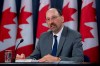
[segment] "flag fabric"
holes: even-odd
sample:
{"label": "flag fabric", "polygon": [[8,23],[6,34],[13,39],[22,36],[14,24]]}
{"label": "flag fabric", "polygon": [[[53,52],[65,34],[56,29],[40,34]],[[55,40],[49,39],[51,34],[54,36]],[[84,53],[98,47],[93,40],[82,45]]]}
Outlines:
{"label": "flag fabric", "polygon": [[[32,0],[21,0],[21,5],[19,17],[17,22],[16,7],[16,5],[15,1],[17,0],[4,0],[3,8],[2,13],[2,17],[0,16],[0,49],[0,62],[4,62],[4,54],[5,50],[12,50],[12,55],[13,59],[15,58],[15,54],[19,54],[24,53],[26,57],[28,56],[33,52],[34,48],[34,41],[33,34],[34,36],[33,25],[33,18],[34,14],[32,12]],[[85,59],[85,61],[95,62],[99,62],[99,50],[98,35],[97,28],[96,15],[95,0],[82,0],[81,16],[80,23],[79,27],[81,35],[82,35],[82,40]],[[62,13],[64,17],[64,25],[67,26],[72,29],[77,30],[78,28],[78,13],[77,0],[60,0],[59,1],[60,4],[60,1],[63,1]],[[49,30],[49,29],[45,21],[46,20],[45,18],[46,12],[50,7],[52,3],[52,5],[52,7],[56,7],[61,8],[58,6],[62,6],[60,5],[56,4],[57,0],[53,1],[53,0],[51,4],[50,3],[51,0],[37,0],[40,1],[38,15],[38,20],[36,24],[37,24],[36,28],[36,42],[35,47],[37,43],[41,34],[44,32]],[[19,44],[21,39],[25,40],[19,45],[19,47],[18,44]],[[17,53],[15,50],[15,46],[18,47],[17,49]],[[17,23],[18,21],[18,25]]]}
{"label": "flag fabric", "polygon": [[[18,24],[17,38],[16,43],[17,53],[18,54],[23,54],[21,53],[25,54],[26,57],[30,55],[33,51],[34,50],[33,37],[33,20],[32,7],[32,0],[21,0],[21,5],[19,17]],[[19,47],[18,44],[20,43],[21,39],[25,40],[19,45]],[[18,47],[17,49],[17,45]]]}
{"label": "flag fabric", "polygon": [[63,0],[63,6],[62,13],[64,17],[64,25],[69,27],[74,30],[77,30],[78,26],[78,13],[77,0]]}
{"label": "flag fabric", "polygon": [[85,58],[83,58],[87,61],[93,62],[94,63],[99,62],[99,53],[98,48],[99,50],[98,36],[97,28],[96,15],[95,0],[82,0],[82,4],[81,15],[80,30],[81,36],[82,34],[82,39],[83,47]]}
{"label": "flag fabric", "polygon": [[2,16],[0,28],[0,62],[4,62],[4,58],[5,56],[4,51],[7,50],[12,50],[12,56],[14,59],[15,55],[14,57],[15,42],[16,38],[17,24],[16,10],[16,5],[15,7],[16,3],[15,5],[15,0],[4,0],[3,11],[2,12]]}
{"label": "flag fabric", "polygon": [[45,21],[45,18],[46,12],[50,6],[50,0],[40,0],[39,12],[38,19],[37,29],[36,40],[36,45],[37,43],[39,38],[42,33],[48,30],[48,27]]}

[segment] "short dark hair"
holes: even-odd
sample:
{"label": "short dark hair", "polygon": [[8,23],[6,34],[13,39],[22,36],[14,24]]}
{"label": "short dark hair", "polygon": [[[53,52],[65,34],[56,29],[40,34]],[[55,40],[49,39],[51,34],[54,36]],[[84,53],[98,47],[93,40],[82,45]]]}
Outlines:
{"label": "short dark hair", "polygon": [[[62,16],[62,11],[60,9],[56,8],[53,9],[56,9],[59,15]],[[51,8],[50,7],[50,9],[51,9]]]}
{"label": "short dark hair", "polygon": [[59,14],[61,17],[62,15],[62,11],[59,9],[55,8]]}

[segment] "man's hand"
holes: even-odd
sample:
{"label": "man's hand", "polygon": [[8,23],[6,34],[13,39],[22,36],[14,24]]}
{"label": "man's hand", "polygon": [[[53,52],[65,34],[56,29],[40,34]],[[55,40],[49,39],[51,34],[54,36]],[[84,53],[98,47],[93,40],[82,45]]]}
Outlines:
{"label": "man's hand", "polygon": [[23,54],[19,55],[18,53],[16,56],[16,60],[21,59],[25,59],[25,55]]}
{"label": "man's hand", "polygon": [[59,57],[55,57],[49,54],[43,57],[44,58],[39,59],[39,62],[51,62],[60,61],[60,58]]}

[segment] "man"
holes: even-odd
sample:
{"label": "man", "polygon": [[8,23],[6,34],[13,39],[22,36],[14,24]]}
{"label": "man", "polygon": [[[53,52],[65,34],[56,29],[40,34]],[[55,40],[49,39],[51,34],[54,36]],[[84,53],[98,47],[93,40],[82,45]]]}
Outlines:
{"label": "man", "polygon": [[[84,59],[82,45],[81,41],[81,37],[79,33],[73,30],[69,29],[69,28],[64,26],[63,24],[64,20],[64,18],[61,13],[60,11],[55,8],[50,8],[46,13],[46,22],[48,26],[50,29],[50,31],[46,32],[41,35],[38,43],[34,51],[28,58],[34,59],[34,58],[38,60],[40,61],[38,62],[49,62],[62,61],[60,60],[65,61],[73,61],[82,62]],[[17,55],[16,59],[22,58],[26,58],[25,57],[22,53],[22,55]],[[56,35],[56,38],[53,37]],[[57,45],[56,47],[55,45],[56,45]],[[54,45],[55,47],[54,49]]]}

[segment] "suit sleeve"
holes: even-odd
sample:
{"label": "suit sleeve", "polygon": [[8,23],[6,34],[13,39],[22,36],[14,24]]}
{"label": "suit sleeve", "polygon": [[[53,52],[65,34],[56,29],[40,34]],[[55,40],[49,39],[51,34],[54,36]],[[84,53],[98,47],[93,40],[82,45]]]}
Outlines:
{"label": "suit sleeve", "polygon": [[36,46],[35,49],[32,54],[28,57],[26,58],[35,59],[37,60],[41,58],[41,51],[40,46],[43,42],[43,38],[44,38],[46,34],[44,34],[47,32],[45,32],[43,33],[42,33]]}
{"label": "suit sleeve", "polygon": [[[37,46],[36,45],[35,49],[32,54],[28,57],[26,58],[29,59],[36,59],[37,60],[41,58],[40,45],[40,41],[39,39]],[[40,39],[41,39],[41,38],[40,37]]]}
{"label": "suit sleeve", "polygon": [[72,53],[72,57],[66,57],[60,56],[62,62],[63,61],[72,61],[83,62],[84,61],[83,50],[82,46],[81,37],[79,33],[76,38],[75,36],[75,39],[73,41],[73,46]]}

